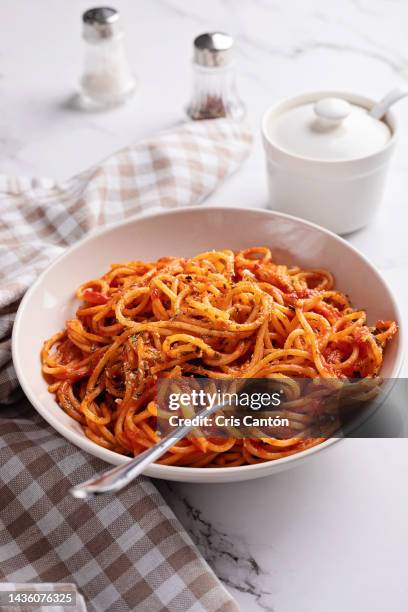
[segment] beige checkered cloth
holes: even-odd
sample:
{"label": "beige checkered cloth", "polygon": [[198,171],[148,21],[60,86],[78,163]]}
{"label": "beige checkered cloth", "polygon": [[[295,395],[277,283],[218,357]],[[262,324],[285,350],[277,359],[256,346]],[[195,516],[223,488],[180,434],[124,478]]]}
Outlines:
{"label": "beige checkered cloth", "polygon": [[121,151],[95,167],[61,184],[50,181],[0,178],[0,403],[4,404],[0,412],[0,580],[6,582],[74,582],[86,600],[89,611],[130,611],[231,612],[239,609],[214,575],[151,482],[143,477],[116,497],[105,497],[86,502],[74,500],[67,492],[71,485],[79,483],[106,468],[102,462],[78,450],[56,434],[31,408],[26,399],[14,404],[20,393],[10,356],[10,338],[15,311],[22,296],[43,268],[66,248],[95,227],[115,222],[146,211],[199,204],[225,178],[237,169],[248,153],[252,137],[243,125],[224,120],[213,120],[184,125]]}

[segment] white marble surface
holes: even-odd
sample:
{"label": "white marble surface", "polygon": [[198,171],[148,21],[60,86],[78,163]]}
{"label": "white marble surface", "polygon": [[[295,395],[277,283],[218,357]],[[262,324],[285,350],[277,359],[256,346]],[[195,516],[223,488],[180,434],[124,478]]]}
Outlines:
{"label": "white marble surface", "polygon": [[[0,45],[0,173],[65,178],[95,162],[121,146],[180,120],[189,92],[191,41],[196,34],[209,29],[224,29],[236,36],[240,91],[248,106],[249,118],[257,135],[254,151],[243,169],[216,193],[208,203],[266,206],[266,189],[262,150],[257,131],[262,110],[277,98],[307,90],[332,88],[352,90],[378,97],[392,87],[408,83],[408,48],[407,43],[408,3],[404,0],[200,0],[153,0],[142,2],[115,0],[126,24],[128,49],[141,85],[137,97],[125,107],[106,113],[91,114],[75,111],[70,103],[81,68],[80,13],[92,3],[76,0],[57,2],[50,0],[3,0]],[[163,491],[222,580],[234,592],[244,611],[305,612],[383,611],[404,612],[408,604],[406,564],[408,497],[407,492],[408,440],[347,440],[305,465],[265,480],[231,485],[163,485]],[[407,318],[408,292],[404,284],[408,272],[407,213],[408,173],[408,101],[395,108],[403,130],[382,210],[374,224],[349,239],[376,263],[393,286]]]}

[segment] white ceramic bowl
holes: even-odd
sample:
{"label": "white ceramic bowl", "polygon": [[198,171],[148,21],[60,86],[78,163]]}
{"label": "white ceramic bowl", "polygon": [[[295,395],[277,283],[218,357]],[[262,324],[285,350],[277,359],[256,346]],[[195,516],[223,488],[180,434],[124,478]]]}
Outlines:
{"label": "white ceramic bowl", "polygon": [[[325,267],[334,273],[338,288],[351,296],[354,305],[366,308],[370,322],[378,318],[398,320],[401,327],[402,320],[397,304],[389,288],[376,269],[349,244],[337,236],[317,226],[293,217],[271,211],[236,208],[214,208],[198,207],[159,214],[141,219],[133,219],[92,234],[69,249],[47,269],[25,295],[18,310],[13,332],[13,358],[19,380],[28,398],[42,416],[62,435],[81,448],[111,464],[121,464],[129,459],[99,446],[84,435],[78,423],[65,414],[48,391],[41,373],[40,352],[43,341],[64,326],[64,321],[73,316],[76,306],[74,291],[83,281],[103,275],[111,263],[134,259],[153,260],[165,255],[191,256],[205,250],[227,248],[237,250],[252,246],[266,245],[271,247],[276,261],[299,264],[303,267]],[[320,445],[290,457],[256,465],[227,468],[196,468],[153,465],[145,472],[151,477],[188,482],[227,482],[255,478],[275,473],[292,466],[321,451],[336,441],[332,439]],[[386,377],[397,377],[402,360],[402,328],[386,351],[383,372]]]}
{"label": "white ceramic bowl", "polygon": [[261,128],[266,157],[270,207],[275,210],[300,216],[339,234],[346,234],[357,230],[368,224],[374,217],[381,203],[391,158],[397,142],[398,126],[395,116],[391,110],[385,114],[385,121],[391,132],[391,139],[380,149],[367,156],[340,160],[307,158],[289,152],[279,146],[271,136],[271,129],[277,117],[288,110],[328,98],[344,99],[353,105],[370,110],[376,102],[372,99],[349,92],[329,91],[319,91],[300,95],[283,100],[271,106],[265,113],[262,120]]}

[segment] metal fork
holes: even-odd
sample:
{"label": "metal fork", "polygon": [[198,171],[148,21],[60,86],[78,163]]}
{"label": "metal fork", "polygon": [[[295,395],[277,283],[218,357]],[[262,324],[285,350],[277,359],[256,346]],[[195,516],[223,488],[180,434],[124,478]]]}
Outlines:
{"label": "metal fork", "polygon": [[[117,492],[126,486],[145,470],[149,465],[161,456],[179,440],[197,426],[188,424],[180,426],[169,433],[156,445],[144,451],[128,462],[110,469],[98,476],[90,479],[70,489],[70,493],[75,497],[81,499],[87,499],[101,494]],[[222,409],[225,405],[216,405],[211,408],[205,408],[193,416],[195,417],[208,416]]]}

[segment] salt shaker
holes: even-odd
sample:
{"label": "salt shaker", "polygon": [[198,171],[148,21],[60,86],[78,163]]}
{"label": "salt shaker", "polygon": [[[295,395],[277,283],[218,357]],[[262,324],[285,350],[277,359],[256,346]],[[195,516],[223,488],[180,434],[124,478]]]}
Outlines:
{"label": "salt shaker", "polygon": [[98,7],[86,11],[83,15],[83,37],[85,45],[84,71],[80,82],[81,94],[86,104],[101,108],[105,108],[117,105],[123,102],[134,92],[136,83],[128,63],[123,42],[123,32],[120,25],[119,12],[113,8],[105,7]]}
{"label": "salt shaker", "polygon": [[230,35],[220,32],[212,32],[200,35],[194,41],[194,58],[193,63],[194,77],[192,98],[187,108],[187,113],[193,120],[227,117],[239,120],[243,118],[246,109],[239,97],[236,86],[235,68],[233,58],[233,39]]}

